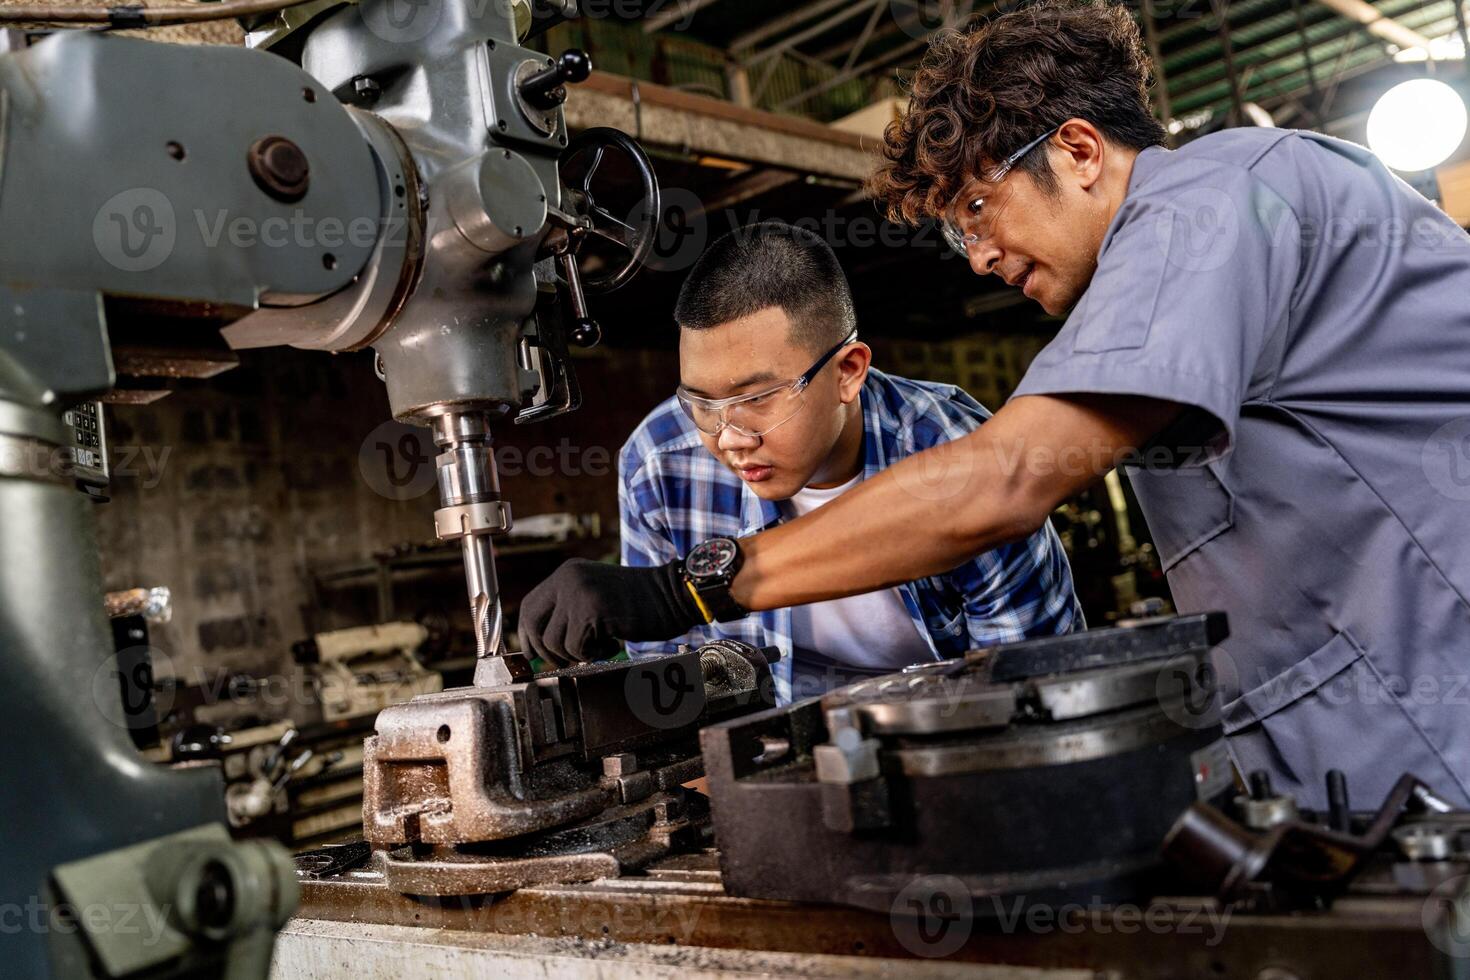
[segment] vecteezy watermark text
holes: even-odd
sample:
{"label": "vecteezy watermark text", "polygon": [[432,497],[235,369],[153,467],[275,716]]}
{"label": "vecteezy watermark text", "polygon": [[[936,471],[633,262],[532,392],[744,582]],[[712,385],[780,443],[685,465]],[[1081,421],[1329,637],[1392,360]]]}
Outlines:
{"label": "vecteezy watermark text", "polygon": [[[363,441],[359,453],[359,470],[364,480],[376,493],[393,500],[410,500],[427,493],[436,485],[437,475],[434,462],[438,452],[429,429],[389,420],[374,428]],[[609,447],[600,445],[580,445],[564,437],[555,443],[526,447],[495,445],[493,453],[497,474],[503,478],[529,477],[544,478],[557,476],[572,478],[609,476],[614,470],[613,452]]]}
{"label": "vecteezy watermark text", "polygon": [[[346,245],[369,249],[387,232],[390,244],[406,242],[407,222],[396,217],[384,221],[366,216],[359,216],[346,221],[334,216],[317,217],[298,209],[291,217],[273,216],[262,218],[245,215],[232,216],[227,209],[219,209],[211,214],[197,208],[194,213],[200,240],[207,248],[217,248],[222,241],[236,248],[263,246],[268,248],[311,247],[340,248]],[[392,235],[404,236],[394,241]]]}
{"label": "vecteezy watermark text", "polygon": [[[0,472],[23,473],[39,479],[65,479],[70,477],[78,463],[75,449],[38,442],[13,442],[0,446]],[[161,483],[173,447],[118,445],[110,448],[110,476],[114,479],[138,479],[141,489],[152,490]]]}
{"label": "vecteezy watermark text", "polygon": [[1201,936],[1205,947],[1215,947],[1223,941],[1233,909],[1211,905],[1185,906],[1157,903],[1145,906],[1104,902],[1099,896],[1083,901],[1055,903],[1033,901],[1023,895],[976,898],[960,879],[950,874],[917,875],[897,893],[890,911],[890,924],[899,943],[916,955],[928,958],[951,957],[976,933],[1046,935],[1050,934],[1133,935],[1139,934]]}
{"label": "vecteezy watermark text", "polygon": [[92,903],[82,904],[45,902],[38,896],[32,896],[24,903],[0,903],[0,935],[14,935],[26,932],[37,934],[53,933],[67,935],[83,930],[92,935],[139,936],[141,944],[149,948],[159,942],[168,926],[169,905],[156,906],[146,903]]}
{"label": "vecteezy watermark text", "polygon": [[192,248],[353,249],[367,251],[380,241],[389,246],[406,245],[409,235],[409,222],[398,214],[383,218],[361,215],[345,219],[334,215],[315,215],[300,207],[288,215],[239,214],[223,208],[211,210],[196,208],[181,220],[169,197],[155,188],[132,188],[113,196],[98,210],[93,223],[93,241],[99,255],[112,266],[126,272],[146,272],[168,261],[182,245]]}

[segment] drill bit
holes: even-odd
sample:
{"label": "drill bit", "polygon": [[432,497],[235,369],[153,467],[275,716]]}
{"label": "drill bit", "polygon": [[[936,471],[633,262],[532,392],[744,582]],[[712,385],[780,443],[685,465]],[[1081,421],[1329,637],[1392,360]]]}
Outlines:
{"label": "drill bit", "polygon": [[477,658],[475,685],[509,684],[514,678],[505,658],[502,612],[495,570],[491,532],[509,530],[511,514],[500,498],[487,417],[483,412],[449,413],[435,419],[435,440],[442,452],[436,461],[441,506],[434,517],[440,539],[460,538]]}
{"label": "drill bit", "polygon": [[502,621],[500,604],[482,592],[474,596],[472,602],[472,614],[478,658],[503,655],[501,640]]}
{"label": "drill bit", "polygon": [[482,658],[502,653],[501,612],[494,566],[493,545],[488,535],[479,535],[472,533],[466,517],[463,521],[461,539],[467,586],[477,657]]}

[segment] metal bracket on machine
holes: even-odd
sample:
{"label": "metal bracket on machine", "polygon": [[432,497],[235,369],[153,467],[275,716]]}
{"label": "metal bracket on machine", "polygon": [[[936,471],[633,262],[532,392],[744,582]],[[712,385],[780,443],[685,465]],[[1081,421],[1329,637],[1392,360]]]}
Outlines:
{"label": "metal bracket on machine", "polygon": [[166,975],[200,975],[228,960],[229,975],[264,976],[269,966],[275,933],[296,907],[298,890],[291,857],[276,841],[232,841],[222,825],[211,824],[57,866],[51,874],[63,907],[90,912],[95,909],[148,913],[150,922],[155,911],[164,928],[155,936],[138,927],[98,921],[93,914],[76,914],[77,929],[59,930],[52,949],[59,975],[77,975],[85,962],[95,963],[105,977],[137,976],[144,970],[172,968]]}
{"label": "metal bracket on machine", "polygon": [[[1350,831],[1346,801],[1327,816],[1328,826],[1298,818],[1295,806],[1265,827],[1245,827],[1217,808],[1199,801],[1183,813],[1162,844],[1162,853],[1182,877],[1225,902],[1244,907],[1275,910],[1319,906],[1347,888],[1359,866],[1383,846],[1393,832],[1401,849],[1410,860],[1447,860],[1455,851],[1448,843],[1437,854],[1414,846],[1436,839],[1438,828],[1432,823],[1400,823],[1407,813],[1444,812],[1449,807],[1412,774],[1403,774],[1358,835]],[[1346,782],[1340,771],[1329,773],[1329,795]],[[1241,797],[1236,804],[1249,818],[1248,798]]]}

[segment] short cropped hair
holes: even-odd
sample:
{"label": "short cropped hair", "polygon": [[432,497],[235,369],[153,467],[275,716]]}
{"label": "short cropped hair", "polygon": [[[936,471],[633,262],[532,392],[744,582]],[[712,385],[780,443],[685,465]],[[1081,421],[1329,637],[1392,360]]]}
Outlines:
{"label": "short cropped hair", "polygon": [[791,323],[793,343],[821,352],[843,340],[855,328],[856,320],[849,284],[831,247],[814,232],[781,221],[764,221],[731,231],[714,242],[697,261],[680,290],[675,310],[675,320],[683,329],[698,330],[716,327],[773,307],[783,309]]}

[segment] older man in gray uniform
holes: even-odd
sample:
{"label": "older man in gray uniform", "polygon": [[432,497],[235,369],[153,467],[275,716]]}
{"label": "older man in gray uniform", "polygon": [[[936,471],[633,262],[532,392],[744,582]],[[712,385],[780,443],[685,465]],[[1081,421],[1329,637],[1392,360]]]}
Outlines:
{"label": "older man in gray uniform", "polygon": [[[736,608],[763,609],[853,594],[936,573],[984,549],[1034,531],[1057,503],[1122,463],[1134,482],[1180,610],[1226,609],[1233,633],[1218,657],[1231,750],[1241,770],[1265,769],[1306,804],[1322,806],[1326,771],[1344,769],[1357,802],[1374,805],[1401,772],[1412,771],[1445,797],[1470,806],[1470,295],[1470,237],[1362,148],[1326,137],[1272,129],[1225,130],[1170,152],[1146,105],[1147,65],[1134,25],[1123,8],[1041,3],[936,41],[915,79],[909,114],[891,129],[875,191],[897,217],[936,217],[978,274],[999,274],[1067,323],[1034,363],[1014,399],[976,433],[906,461],[809,517],[742,541],[724,581]],[[680,599],[677,576],[596,575],[570,565],[544,584],[577,622],[568,637],[682,632],[699,613]]]}

